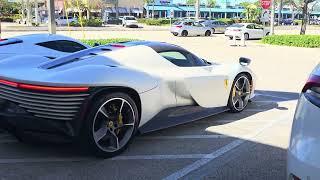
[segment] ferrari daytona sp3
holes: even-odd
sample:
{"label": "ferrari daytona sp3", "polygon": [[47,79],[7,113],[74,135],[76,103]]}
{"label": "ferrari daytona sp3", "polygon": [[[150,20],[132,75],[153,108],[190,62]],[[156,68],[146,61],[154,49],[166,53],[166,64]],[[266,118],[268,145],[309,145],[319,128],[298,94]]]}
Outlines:
{"label": "ferrari daytona sp3", "polygon": [[229,110],[233,112],[241,112],[254,95],[255,81],[255,75],[248,67],[250,60],[245,58],[240,58],[239,62],[232,64],[223,64],[211,63],[178,46],[161,42],[136,41],[124,43],[113,44],[87,49],[54,59],[37,55],[29,55],[9,57],[4,59],[0,62],[0,120],[1,126],[20,138],[29,134],[51,139],[53,135],[77,141],[97,156],[106,158],[115,156],[124,151],[137,132],[143,133],[196,120]]}

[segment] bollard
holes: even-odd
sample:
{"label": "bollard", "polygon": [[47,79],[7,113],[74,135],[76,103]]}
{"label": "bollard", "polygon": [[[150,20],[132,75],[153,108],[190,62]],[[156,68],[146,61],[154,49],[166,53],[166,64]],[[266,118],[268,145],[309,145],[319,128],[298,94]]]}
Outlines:
{"label": "bollard", "polygon": [[241,46],[244,47],[246,46],[246,43],[245,40],[246,42],[245,37],[245,33],[242,33],[241,38]]}
{"label": "bollard", "polygon": [[232,42],[230,46],[237,46],[236,37],[234,34],[233,37]]}

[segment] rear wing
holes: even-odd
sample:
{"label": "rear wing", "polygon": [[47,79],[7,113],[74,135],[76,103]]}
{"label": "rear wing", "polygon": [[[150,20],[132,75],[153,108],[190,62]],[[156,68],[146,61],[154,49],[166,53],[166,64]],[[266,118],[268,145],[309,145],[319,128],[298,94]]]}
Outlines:
{"label": "rear wing", "polygon": [[0,39],[0,46],[2,46],[14,44],[22,43],[24,42],[20,39],[15,38],[11,38],[9,39]]}
{"label": "rear wing", "polygon": [[249,66],[251,62],[251,59],[243,57],[240,57],[239,60],[240,65],[245,66]]}

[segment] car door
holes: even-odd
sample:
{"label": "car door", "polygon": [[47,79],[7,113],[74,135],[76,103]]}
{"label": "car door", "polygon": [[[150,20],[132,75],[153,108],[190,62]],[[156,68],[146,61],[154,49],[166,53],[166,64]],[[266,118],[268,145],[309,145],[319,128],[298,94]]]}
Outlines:
{"label": "car door", "polygon": [[224,22],[220,21],[219,22],[219,32],[224,33],[225,32],[227,27],[228,27],[228,24]]}
{"label": "car door", "polygon": [[262,26],[255,24],[254,27],[256,35],[256,38],[260,38],[259,39],[264,37],[265,31],[264,33],[264,28]]}
{"label": "car door", "polygon": [[246,26],[246,30],[249,35],[250,40],[251,39],[253,39],[257,38],[257,31],[255,29],[254,24],[250,24]]}
{"label": "car door", "polygon": [[190,103],[194,100],[198,104],[203,107],[209,108],[216,107],[221,107],[226,105],[227,100],[229,91],[227,90],[225,81],[229,78],[225,75],[214,74],[215,66],[207,64],[206,62],[189,52],[185,51],[170,51],[168,52],[164,52],[158,53],[162,56],[168,60],[172,63],[179,67],[177,73],[179,75],[176,80],[176,97],[177,105],[184,105]]}

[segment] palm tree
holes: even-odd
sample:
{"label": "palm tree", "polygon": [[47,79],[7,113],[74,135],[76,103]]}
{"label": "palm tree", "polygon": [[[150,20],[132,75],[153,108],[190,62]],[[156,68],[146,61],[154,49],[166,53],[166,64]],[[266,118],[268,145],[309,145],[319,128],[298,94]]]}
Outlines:
{"label": "palm tree", "polygon": [[209,9],[209,17],[211,20],[212,16],[211,8],[214,8],[216,5],[216,0],[207,0],[207,6]]}
{"label": "palm tree", "polygon": [[[193,5],[194,6],[195,6],[196,0],[187,0],[186,3],[186,4],[188,7]],[[187,13],[188,15],[186,16],[190,17],[190,14],[188,9]]]}
{"label": "palm tree", "polygon": [[149,12],[149,4],[152,3],[153,4],[152,17],[153,19],[154,15],[154,6],[155,0],[144,0],[145,5],[146,3],[147,9],[147,14],[146,14],[148,19],[149,17],[150,19]]}

